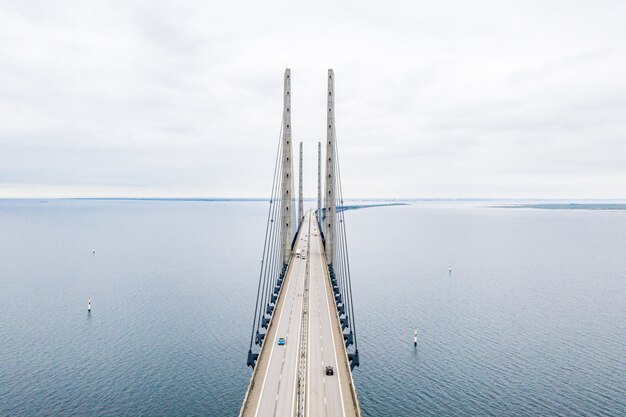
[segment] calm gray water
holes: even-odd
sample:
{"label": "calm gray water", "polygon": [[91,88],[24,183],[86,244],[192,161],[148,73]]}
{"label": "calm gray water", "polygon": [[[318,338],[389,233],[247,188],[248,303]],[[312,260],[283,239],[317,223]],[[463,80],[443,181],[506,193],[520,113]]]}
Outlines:
{"label": "calm gray water", "polygon": [[[626,408],[626,212],[483,208],[467,203],[422,203],[410,206],[365,209],[346,212],[361,365],[353,374],[365,416],[624,416]],[[0,416],[222,416],[237,415],[251,372],[245,365],[266,216],[267,203],[249,202],[109,201],[53,200],[43,204],[38,201],[0,200]],[[412,332],[415,325],[419,333],[418,349],[413,349]],[[93,314],[85,313],[88,295],[93,299]]]}

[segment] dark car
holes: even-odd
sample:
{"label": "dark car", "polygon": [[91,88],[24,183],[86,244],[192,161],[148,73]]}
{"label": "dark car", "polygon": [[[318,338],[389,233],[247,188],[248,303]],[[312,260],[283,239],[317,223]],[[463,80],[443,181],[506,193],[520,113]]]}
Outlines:
{"label": "dark car", "polygon": [[334,375],[334,370],[332,366],[326,366],[325,370],[325,374],[328,375],[332,375],[330,376]]}

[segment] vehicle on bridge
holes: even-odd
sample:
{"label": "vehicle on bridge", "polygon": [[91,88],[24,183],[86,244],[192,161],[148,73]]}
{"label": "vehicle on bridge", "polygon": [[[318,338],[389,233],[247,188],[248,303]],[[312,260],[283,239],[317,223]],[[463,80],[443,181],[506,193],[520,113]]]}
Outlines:
{"label": "vehicle on bridge", "polygon": [[325,370],[325,374],[330,376],[334,375],[334,368],[331,366],[326,366]]}
{"label": "vehicle on bridge", "polygon": [[281,346],[285,345],[286,341],[285,338],[281,338],[283,337],[279,338],[277,344]]}

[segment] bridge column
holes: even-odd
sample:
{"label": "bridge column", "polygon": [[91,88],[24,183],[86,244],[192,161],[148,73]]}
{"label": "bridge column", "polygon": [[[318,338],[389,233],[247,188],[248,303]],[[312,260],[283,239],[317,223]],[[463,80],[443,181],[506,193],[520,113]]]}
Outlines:
{"label": "bridge column", "polygon": [[293,239],[293,208],[293,200],[294,202],[293,189],[292,140],[291,117],[290,72],[290,68],[286,68],[284,76],[284,98],[282,136],[282,189],[281,212],[281,240],[282,256],[283,265],[288,264],[291,253],[291,247]]}
{"label": "bridge column", "polygon": [[303,210],[303,144],[304,143],[300,142],[299,153],[299,193],[298,216],[298,230],[302,222],[304,217]]}
{"label": "bridge column", "polygon": [[326,176],[325,211],[325,247],[328,264],[333,265],[335,258],[335,238],[336,234],[335,215],[336,211],[335,168],[335,147],[334,104],[334,71],[329,68],[328,73],[327,119],[327,139],[326,162]]}
{"label": "bridge column", "polygon": [[322,215],[321,208],[322,210],[321,203],[321,193],[322,195],[321,186],[321,142],[318,142],[318,185],[317,208],[317,220],[320,228],[322,228]]}

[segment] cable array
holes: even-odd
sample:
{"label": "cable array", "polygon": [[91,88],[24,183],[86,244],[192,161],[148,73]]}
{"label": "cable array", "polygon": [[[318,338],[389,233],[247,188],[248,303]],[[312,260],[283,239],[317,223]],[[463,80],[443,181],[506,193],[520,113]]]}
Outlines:
{"label": "cable array", "polygon": [[281,187],[282,161],[282,146],[283,124],[281,123],[270,199],[266,227],[262,258],[261,263],[253,323],[247,362],[248,366],[254,367],[259,354],[256,348],[260,351],[282,287],[286,271],[286,267],[281,256],[281,224],[280,220],[282,191]]}
{"label": "cable array", "polygon": [[329,266],[329,273],[341,326],[351,368],[359,366],[359,358],[356,331],[349,260],[347,236],[345,224],[345,212],[338,151],[337,142],[335,136],[334,147],[334,152],[335,158],[334,163],[336,183],[335,186],[337,203],[335,212],[336,240],[334,245],[335,255],[335,262]]}

